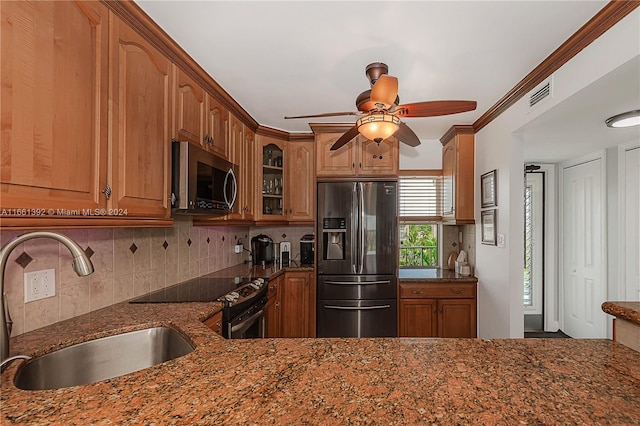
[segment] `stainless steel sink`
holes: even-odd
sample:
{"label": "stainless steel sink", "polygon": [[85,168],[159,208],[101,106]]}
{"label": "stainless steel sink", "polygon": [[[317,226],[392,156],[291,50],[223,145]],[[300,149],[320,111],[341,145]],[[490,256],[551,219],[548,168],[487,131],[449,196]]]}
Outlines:
{"label": "stainless steel sink", "polygon": [[113,378],[150,367],[157,364],[183,356],[193,351],[194,347],[185,336],[170,327],[155,327],[102,338],[78,344],[32,359],[19,368],[15,378],[16,387],[27,390],[55,389],[92,383],[103,380]]}

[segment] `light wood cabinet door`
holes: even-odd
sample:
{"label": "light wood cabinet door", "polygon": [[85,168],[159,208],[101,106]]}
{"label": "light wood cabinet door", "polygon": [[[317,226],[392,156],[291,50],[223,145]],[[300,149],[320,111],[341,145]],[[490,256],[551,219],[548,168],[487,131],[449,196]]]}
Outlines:
{"label": "light wood cabinet door", "polygon": [[357,143],[355,139],[334,152],[330,150],[331,147],[343,133],[321,133],[315,135],[316,145],[316,176],[320,177],[355,176],[356,172],[355,156],[356,152],[351,145]]}
{"label": "light wood cabinet door", "polygon": [[280,337],[310,337],[310,297],[311,293],[310,284],[309,273],[305,272],[287,272],[284,276],[284,281],[279,290],[281,294],[282,309],[281,318],[281,332]]}
{"label": "light wood cabinet door", "polygon": [[229,113],[227,109],[211,95],[207,93],[206,98],[206,109],[205,130],[206,146],[209,151],[222,158],[228,160],[230,153],[228,134],[229,134]]}
{"label": "light wood cabinet door", "polygon": [[446,218],[454,218],[455,214],[455,182],[456,178],[455,174],[456,166],[456,145],[454,140],[452,140],[443,147],[442,156],[442,189],[443,193],[442,200],[442,216]]}
{"label": "light wood cabinet door", "polygon": [[397,176],[399,169],[399,151],[398,140],[394,138],[387,139],[378,144],[359,135],[358,139],[360,151],[359,152],[358,173],[362,175],[371,176]]}
{"label": "light wood cabinet door", "polygon": [[438,301],[438,336],[446,338],[463,337],[476,337],[476,301],[468,299],[442,299]]}
{"label": "light wood cabinet door", "polygon": [[111,203],[112,207],[127,210],[129,216],[147,216],[168,217],[170,213],[168,198],[169,190],[170,140],[170,98],[171,62],[135,31],[114,17],[111,36],[110,77],[112,84],[111,91],[113,120],[111,153],[112,175],[112,190]]}
{"label": "light wood cabinet door", "polygon": [[399,337],[438,337],[438,320],[437,299],[400,299],[399,306]]}
{"label": "light wood cabinet door", "polygon": [[176,129],[174,134],[174,138],[181,141],[188,141],[196,145],[206,148],[208,141],[204,139],[205,99],[205,90],[181,70],[174,65],[174,71],[176,75],[175,100],[175,122]]}
{"label": "light wood cabinet door", "polygon": [[257,186],[255,157],[256,155],[256,134],[249,129],[245,127],[244,134],[243,160],[240,166],[243,179],[243,184],[241,193],[242,207],[242,217],[246,220],[254,220],[255,215],[256,191]]}
{"label": "light wood cabinet door", "polygon": [[266,331],[266,337],[281,337],[281,311],[280,289],[284,276],[282,275],[277,278],[269,282],[268,298],[269,298],[265,311]]}
{"label": "light wood cabinet door", "polygon": [[108,9],[98,2],[46,2],[2,1],[0,5],[2,58],[0,71],[2,88],[0,98],[2,141],[0,176],[0,208],[5,209],[65,209],[69,210],[92,209],[106,206],[105,197],[100,192],[106,185],[108,54]]}
{"label": "light wood cabinet door", "polygon": [[282,222],[286,220],[285,211],[287,207],[288,185],[289,183],[286,177],[289,165],[286,151],[288,150],[287,142],[269,136],[259,135],[257,138],[256,161],[257,171],[256,197],[257,201],[256,210],[256,220],[263,221]]}
{"label": "light wood cabinet door", "polygon": [[443,203],[442,211],[443,221],[453,224],[475,224],[474,217],[474,134],[471,126],[454,126],[442,137],[443,147],[442,155],[443,179]]}
{"label": "light wood cabinet door", "polygon": [[287,148],[287,159],[288,183],[285,196],[288,201],[288,221],[306,221],[313,222],[315,215],[315,182],[313,169],[314,165],[314,149],[313,142],[289,142]]}

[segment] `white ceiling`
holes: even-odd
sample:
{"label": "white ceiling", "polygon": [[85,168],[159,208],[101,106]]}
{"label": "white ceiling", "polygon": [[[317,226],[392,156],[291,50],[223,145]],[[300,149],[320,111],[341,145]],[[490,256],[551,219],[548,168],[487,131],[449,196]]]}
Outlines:
{"label": "white ceiling", "polygon": [[421,139],[439,139],[452,124],[471,124],[605,5],[606,1],[391,1],[281,1],[138,1],[138,4],[179,44],[261,125],[293,132],[309,132],[308,122],[355,122],[355,117],[285,120],[284,116],[355,110],[354,102],[357,95],[370,87],[364,72],[367,64],[380,61],[389,65],[389,74],[398,77],[401,103],[446,99],[477,100],[478,108],[474,111],[450,116],[406,119],[407,123]]}
{"label": "white ceiling", "polygon": [[520,130],[524,136],[524,154],[525,162],[554,163],[579,157],[586,154],[632,141],[640,141],[640,126],[625,128],[610,128],[605,125],[605,120],[610,117],[628,111],[640,109],[640,55],[612,71],[528,123]]}

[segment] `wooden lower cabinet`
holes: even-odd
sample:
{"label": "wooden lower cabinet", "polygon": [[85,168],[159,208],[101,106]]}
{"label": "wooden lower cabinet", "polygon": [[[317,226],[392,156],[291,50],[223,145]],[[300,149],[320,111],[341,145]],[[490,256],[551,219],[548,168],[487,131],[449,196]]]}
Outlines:
{"label": "wooden lower cabinet", "polygon": [[425,283],[400,283],[399,316],[399,328],[398,333],[400,337],[458,337],[471,338],[477,336],[477,284],[449,282],[441,283]]}
{"label": "wooden lower cabinet", "polygon": [[280,275],[280,276],[268,282],[269,287],[268,292],[268,302],[266,306],[265,312],[266,326],[265,337],[280,337],[281,310],[280,291],[281,284],[284,279],[284,275]]}
{"label": "wooden lower cabinet", "polygon": [[223,314],[221,310],[204,321],[204,324],[219,335],[222,335],[222,316]]}
{"label": "wooden lower cabinet", "polygon": [[313,272],[285,272],[284,274],[269,282],[269,299],[266,310],[266,337],[280,337],[284,338],[301,337],[315,337],[315,276]]}

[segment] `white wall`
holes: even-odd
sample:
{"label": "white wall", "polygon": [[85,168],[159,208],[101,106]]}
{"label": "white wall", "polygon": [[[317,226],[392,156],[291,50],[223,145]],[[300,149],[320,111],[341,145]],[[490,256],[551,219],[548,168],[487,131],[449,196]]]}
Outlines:
{"label": "white wall", "polygon": [[403,143],[400,143],[400,151],[399,166],[400,170],[429,170],[433,169],[438,170],[442,168],[442,145],[440,141],[436,139],[431,139],[429,140],[421,140],[421,144],[416,147],[411,147]]}
{"label": "white wall", "polygon": [[[638,55],[638,43],[628,41],[637,40],[640,33],[640,11],[636,10],[578,54],[554,74],[554,97],[529,113],[525,97],[476,134],[476,153],[475,184],[476,194],[480,191],[479,180],[481,174],[494,169],[498,169],[498,209],[497,232],[506,234],[505,248],[477,244],[476,273],[479,279],[478,310],[479,338],[523,337],[523,308],[522,304],[523,256],[523,136],[517,133],[522,126],[609,72]],[[480,218],[480,197],[476,197],[475,217]],[[481,240],[480,229],[478,225],[476,239]]]}

